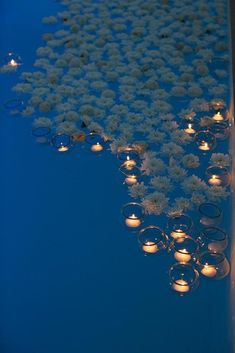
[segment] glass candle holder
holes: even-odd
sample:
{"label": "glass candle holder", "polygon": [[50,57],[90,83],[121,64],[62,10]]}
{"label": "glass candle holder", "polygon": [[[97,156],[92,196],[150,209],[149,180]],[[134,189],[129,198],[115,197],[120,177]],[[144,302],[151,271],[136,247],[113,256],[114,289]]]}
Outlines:
{"label": "glass candle holder", "polygon": [[228,138],[230,134],[230,125],[228,121],[223,121],[221,122],[217,122],[212,125],[209,129],[214,135],[218,140],[224,140]]}
{"label": "glass candle holder", "polygon": [[202,225],[207,226],[211,226],[220,224],[222,220],[222,210],[216,205],[212,203],[204,203],[199,206],[200,222]]}
{"label": "glass candle holder", "polygon": [[230,181],[230,175],[229,171],[226,167],[218,166],[211,166],[206,169],[206,173],[208,184],[218,186],[224,186],[222,187],[229,185]]}
{"label": "glass candle holder", "polygon": [[145,254],[154,254],[160,251],[161,250],[166,249],[168,245],[168,238],[164,232],[159,228],[155,226],[149,226],[145,228],[140,230],[138,237],[139,245],[140,243],[141,248]]}
{"label": "glass candle holder", "polygon": [[134,201],[123,206],[122,210],[122,214],[124,219],[124,224],[127,228],[131,229],[136,230],[140,227],[143,221],[144,217],[144,209],[141,204],[135,203]]}
{"label": "glass candle holder", "polygon": [[22,60],[20,56],[11,52],[9,53],[4,57],[4,61],[5,65],[6,65],[17,68],[19,66],[23,64]]}
{"label": "glass candle holder", "polygon": [[32,130],[32,134],[35,138],[36,142],[41,143],[45,143],[49,142],[50,137],[51,133],[51,129],[48,127],[36,127]]}
{"label": "glass candle holder", "polygon": [[208,152],[210,151],[214,148],[216,144],[216,140],[215,136],[211,132],[207,130],[202,130],[204,131],[199,131],[199,132],[195,134],[195,141],[199,149],[203,152]]}
{"label": "glass candle holder", "polygon": [[127,148],[121,148],[118,153],[117,156],[118,160],[121,164],[123,167],[124,165],[127,170],[131,170],[138,165],[139,159],[139,154],[134,148],[130,147],[125,147]]}
{"label": "glass candle holder", "polygon": [[58,152],[64,152],[68,151],[71,147],[72,146],[71,137],[69,135],[63,134],[58,134],[54,136],[53,137],[51,141],[52,145],[55,147]]}
{"label": "glass candle holder", "polygon": [[103,151],[105,147],[106,142],[105,141],[101,135],[91,132],[93,133],[88,134],[86,138],[86,142],[90,145],[90,150],[95,153],[99,153]]}
{"label": "glass candle holder", "polygon": [[226,103],[221,99],[213,99],[210,103],[210,110],[212,114],[212,119],[217,122],[227,121],[226,120],[228,119],[228,111],[226,105]]}
{"label": "glass candle holder", "polygon": [[24,102],[20,99],[16,98],[8,100],[4,104],[4,108],[8,110],[19,110],[21,111],[24,107]]}
{"label": "glass candle holder", "polygon": [[182,126],[183,129],[185,133],[190,134],[188,135],[193,135],[199,130],[199,126],[198,121],[194,120],[189,120],[191,119],[183,121]]}
{"label": "glass candle holder", "polygon": [[198,237],[198,242],[202,248],[214,252],[222,252],[227,248],[228,244],[228,237],[226,233],[221,229],[217,227],[205,227]]}
{"label": "glass candle holder", "polygon": [[179,262],[186,263],[190,262],[191,261],[195,261],[197,252],[199,247],[197,242],[192,238],[188,236],[183,236],[185,237],[181,237],[174,239],[170,245],[170,251],[173,252],[175,260]]}
{"label": "glass candle holder", "polygon": [[171,237],[175,239],[185,237],[183,236],[187,236],[187,234],[190,230],[192,226],[192,218],[184,214],[178,214],[180,215],[176,215],[169,217],[167,224],[167,228]]}
{"label": "glass candle holder", "polygon": [[134,166],[131,170],[127,167],[125,163],[119,168],[119,169],[122,174],[124,177],[124,181],[123,183],[129,186],[136,184],[138,182],[140,175],[141,177],[141,172],[139,168]]}
{"label": "glass candle holder", "polygon": [[170,269],[169,273],[170,285],[172,289],[182,295],[186,293],[192,292],[194,290],[198,287],[199,283],[199,274],[197,270],[190,264],[182,263],[175,263]]}
{"label": "glass candle holder", "polygon": [[220,253],[208,251],[201,254],[198,258],[197,263],[201,273],[205,276],[209,278],[217,279],[221,279],[225,277],[229,274],[230,270],[230,266],[228,261],[223,253]]}

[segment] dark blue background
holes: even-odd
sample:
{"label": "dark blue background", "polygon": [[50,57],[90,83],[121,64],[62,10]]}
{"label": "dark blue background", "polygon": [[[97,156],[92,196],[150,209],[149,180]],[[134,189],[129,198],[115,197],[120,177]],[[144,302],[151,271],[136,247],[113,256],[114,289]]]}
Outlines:
{"label": "dark blue background", "polygon": [[[171,353],[229,353],[232,345],[230,341],[229,279],[218,282],[202,279],[200,288],[193,294],[182,298],[172,293],[168,287],[168,260],[166,255],[145,257],[141,254],[134,235],[125,231],[120,222],[120,208],[128,199],[126,188],[120,183],[115,157],[108,152],[100,156],[93,155],[78,147],[65,154],[57,154],[50,148],[36,144],[31,136],[31,118],[11,117],[2,107],[0,123],[0,211],[0,353],[7,353]],[[4,0],[1,6],[1,60],[10,50],[20,54],[24,62],[22,70],[31,71],[35,57],[35,50],[42,45],[41,34],[51,30],[40,23],[42,17],[56,13],[60,6],[55,2],[44,0],[35,3],[28,0]],[[0,104],[15,96],[10,88],[18,81],[19,73],[2,75],[0,79],[1,91]]]}

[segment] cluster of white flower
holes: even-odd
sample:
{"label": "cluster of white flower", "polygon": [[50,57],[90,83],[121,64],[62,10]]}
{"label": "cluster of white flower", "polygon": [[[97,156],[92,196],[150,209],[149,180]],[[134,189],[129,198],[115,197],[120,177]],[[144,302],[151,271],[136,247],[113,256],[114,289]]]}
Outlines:
{"label": "cluster of white flower", "polygon": [[[136,0],[124,2],[119,0],[104,0],[100,2],[73,0],[62,0],[65,9],[54,16],[43,17],[44,25],[56,25],[55,32],[45,32],[42,37],[46,45],[37,48],[34,72],[22,72],[20,81],[13,89],[16,94],[24,94],[28,99],[25,108],[21,111],[22,116],[34,116],[33,127],[48,126],[56,133],[63,133],[71,135],[78,133],[83,122],[90,130],[109,136],[112,140],[110,147],[112,152],[116,154],[119,148],[129,144],[140,146],[141,160],[140,170],[150,180],[146,183],[141,182],[129,187],[129,195],[134,198],[140,198],[147,212],[155,214],[177,210],[185,210],[206,200],[221,200],[228,195],[223,187],[209,187],[201,178],[199,167],[203,168],[199,157],[193,149],[194,139],[184,129],[181,124],[186,121],[194,121],[200,118],[199,127],[207,130],[212,123],[209,101],[220,97],[220,102],[226,98],[228,89],[228,58],[226,14],[226,6],[223,0],[214,0],[194,2],[183,0],[168,1]],[[209,164],[225,166],[230,165],[230,156],[215,152],[211,157]],[[169,209],[166,194],[170,196],[172,190],[177,190],[181,197],[176,197]],[[0,68],[0,72],[16,71],[18,67],[7,64]],[[192,169],[198,169],[200,176],[190,174]],[[210,4],[215,8],[212,14]],[[142,140],[141,145],[135,142]]]}

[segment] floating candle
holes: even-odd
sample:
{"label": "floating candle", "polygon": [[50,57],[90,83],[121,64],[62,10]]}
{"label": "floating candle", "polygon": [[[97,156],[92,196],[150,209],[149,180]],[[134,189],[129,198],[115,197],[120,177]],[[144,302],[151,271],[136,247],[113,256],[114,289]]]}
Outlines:
{"label": "floating candle", "polygon": [[220,178],[216,175],[212,175],[211,178],[208,179],[208,183],[211,185],[213,185],[217,186],[221,185],[222,182]]}
{"label": "floating candle", "polygon": [[132,161],[128,155],[127,158],[127,159],[124,163],[124,165],[127,170],[132,170],[136,165],[136,163],[133,159]]}
{"label": "floating candle", "polygon": [[125,178],[125,184],[129,185],[133,185],[137,183],[137,179],[135,175],[131,176],[129,176]]}
{"label": "floating candle", "polygon": [[173,289],[178,292],[185,293],[189,291],[190,289],[189,285],[188,285],[187,281],[183,280],[184,279],[180,279],[176,281],[175,281],[172,286]]}
{"label": "floating candle", "polygon": [[141,220],[134,214],[133,213],[130,217],[126,218],[125,223],[128,227],[135,228],[139,227],[141,223]]}
{"label": "floating candle", "polygon": [[144,252],[151,253],[156,253],[158,251],[158,247],[155,242],[149,241],[147,241],[147,242],[143,244],[142,248]]}
{"label": "floating candle", "polygon": [[91,151],[94,152],[99,152],[103,150],[103,146],[98,142],[97,143],[91,146]]}
{"label": "floating candle", "polygon": [[67,146],[60,146],[58,149],[59,152],[65,152],[69,150],[69,147]]}
{"label": "floating candle", "polygon": [[16,67],[18,66],[18,63],[13,59],[12,58],[8,64],[9,66]]}
{"label": "floating candle", "polygon": [[179,229],[177,229],[171,232],[171,236],[175,239],[180,238],[186,236],[186,234],[183,230]]}
{"label": "floating candle", "polygon": [[191,260],[191,256],[186,249],[181,249],[183,250],[177,251],[175,252],[174,257],[178,262],[185,262],[185,263],[190,261]]}
{"label": "floating candle", "polygon": [[216,268],[212,266],[205,264],[201,270],[201,273],[206,276],[211,278],[216,276],[217,272]]}
{"label": "floating candle", "polygon": [[217,113],[213,116],[213,120],[218,121],[223,121],[224,119],[223,115],[219,112]]}
{"label": "floating candle", "polygon": [[187,128],[184,129],[185,132],[189,134],[194,134],[196,132],[195,129],[194,129],[192,124],[190,123],[189,123]]}
{"label": "floating candle", "polygon": [[210,148],[207,142],[202,142],[200,146],[199,144],[199,149],[202,150],[206,151],[210,150]]}

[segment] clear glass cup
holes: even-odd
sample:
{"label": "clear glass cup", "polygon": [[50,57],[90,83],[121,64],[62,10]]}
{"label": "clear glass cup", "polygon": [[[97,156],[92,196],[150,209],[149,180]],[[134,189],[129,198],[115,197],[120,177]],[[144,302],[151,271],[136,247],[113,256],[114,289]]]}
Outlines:
{"label": "clear glass cup", "polygon": [[126,147],[124,148],[120,148],[117,155],[118,162],[121,163],[122,166],[125,166],[126,169],[131,170],[139,164],[140,158],[138,151],[134,148],[130,147]]}
{"label": "clear glass cup", "polygon": [[216,279],[222,279],[228,275],[230,271],[230,265],[227,259],[223,253],[209,251],[203,253],[198,257],[197,264],[200,270],[201,274],[202,274],[206,277]]}
{"label": "clear glass cup", "polygon": [[65,134],[57,134],[52,137],[51,142],[54,148],[59,152],[66,152],[71,148],[72,144],[71,137],[69,135]]}
{"label": "clear glass cup", "polygon": [[216,139],[220,140],[224,140],[228,138],[230,134],[230,125],[228,121],[223,121],[221,122],[216,122],[209,127],[209,130],[213,133],[216,138]]}
{"label": "clear glass cup", "polygon": [[199,274],[197,270],[190,264],[186,263],[176,263],[170,268],[169,275],[170,285],[172,289],[173,290],[177,292],[181,295],[194,291],[198,286],[199,284]]}
{"label": "clear glass cup", "polygon": [[211,166],[207,168],[206,172],[207,180],[208,184],[218,186],[226,186],[230,184],[230,174],[228,168],[221,166]]}
{"label": "clear glass cup", "polygon": [[208,130],[202,130],[195,134],[195,141],[199,149],[203,152],[208,152],[212,150],[216,145],[216,139],[213,133],[212,133]]}
{"label": "clear glass cup", "polygon": [[180,238],[187,235],[190,231],[192,227],[193,223],[191,217],[187,216],[189,215],[182,214],[179,214],[169,217],[167,224],[167,232],[168,230],[170,236],[175,239]]}
{"label": "clear glass cup", "polygon": [[125,204],[122,209],[123,222],[126,228],[127,228],[130,230],[139,230],[140,227],[143,221],[145,214],[143,206],[141,204],[133,202]]}
{"label": "clear glass cup", "polygon": [[183,236],[185,237],[180,237],[175,239],[171,242],[169,250],[173,253],[174,259],[179,262],[186,263],[197,260],[196,259],[196,255],[199,247],[197,242],[192,237],[188,236]]}
{"label": "clear glass cup", "polygon": [[4,61],[5,65],[6,65],[17,68],[17,67],[22,65],[23,64],[22,60],[20,56],[12,52],[8,53],[4,58]]}
{"label": "clear glass cup", "polygon": [[90,147],[91,152],[95,153],[99,153],[103,151],[105,151],[104,150],[106,146],[106,142],[102,136],[96,133],[95,133],[91,132],[93,133],[88,134],[86,138],[86,141]]}
{"label": "clear glass cup", "polygon": [[222,252],[227,248],[228,244],[228,237],[225,231],[217,227],[205,227],[201,232],[198,237],[198,242],[200,245],[200,247],[213,252]]}
{"label": "clear glass cup", "polygon": [[138,182],[141,175],[141,172],[139,168],[134,166],[131,170],[127,167],[125,163],[119,168],[119,170],[124,178],[123,183],[129,186],[136,184]]}
{"label": "clear glass cup", "polygon": [[33,135],[36,141],[37,142],[42,144],[47,143],[49,143],[51,134],[51,129],[48,127],[35,127],[32,131],[32,135]]}
{"label": "clear glass cup", "polygon": [[148,227],[141,229],[138,235],[138,240],[142,250],[145,254],[154,254],[158,252],[167,248],[168,244],[168,238],[164,232],[164,231],[157,227],[152,225],[148,226]]}
{"label": "clear glass cup", "polygon": [[222,211],[216,204],[210,203],[203,203],[199,206],[200,222],[201,224],[205,226],[211,226],[220,224],[222,220],[222,215],[223,217]]}

